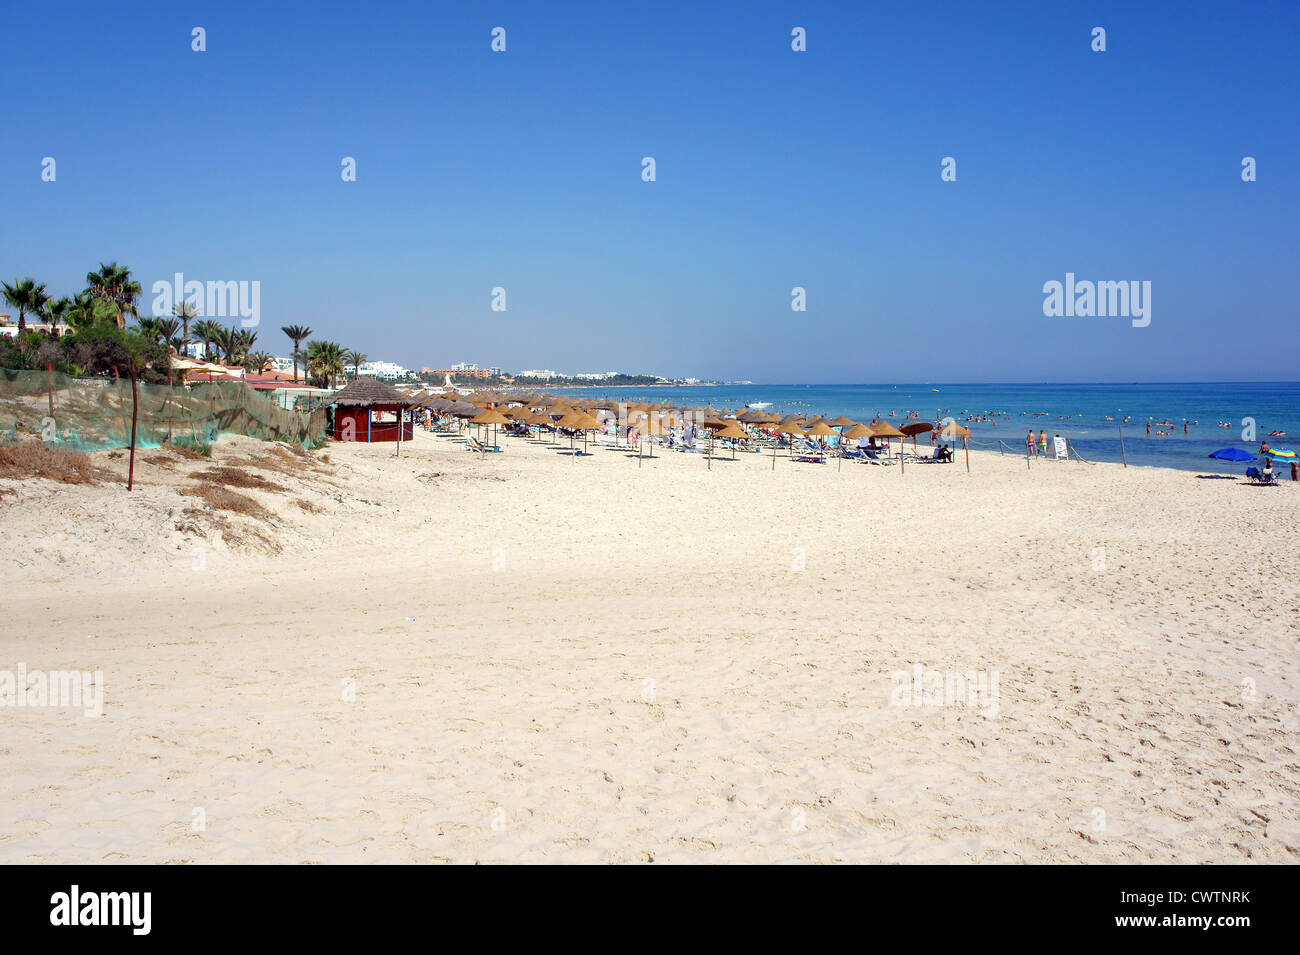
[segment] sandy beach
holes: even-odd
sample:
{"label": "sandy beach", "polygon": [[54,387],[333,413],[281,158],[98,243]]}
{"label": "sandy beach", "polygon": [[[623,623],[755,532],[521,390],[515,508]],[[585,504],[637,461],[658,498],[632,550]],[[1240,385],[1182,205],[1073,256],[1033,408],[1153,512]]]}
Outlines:
{"label": "sandy beach", "polygon": [[[0,668],[102,670],[102,716],[54,706],[0,712],[0,861],[7,863],[452,862],[1293,862],[1300,858],[1300,670],[1297,665],[1296,487],[1264,489],[1172,471],[1048,463],[982,452],[952,466],[801,465],[751,453],[734,462],[673,453],[643,460],[605,447],[577,461],[556,446],[505,438],[501,455],[468,454],[454,437],[420,432],[396,460],[393,445],[338,444],[307,456],[245,438],[222,437],[209,460],[147,450],[137,464],[138,487],[1,481],[0,525],[11,581],[0,639]],[[233,468],[275,487],[239,489],[267,510],[260,519],[214,510],[182,491],[212,467]],[[901,690],[917,666],[942,674],[996,674],[995,698],[927,701]],[[95,463],[123,473],[124,454],[99,452]]]}

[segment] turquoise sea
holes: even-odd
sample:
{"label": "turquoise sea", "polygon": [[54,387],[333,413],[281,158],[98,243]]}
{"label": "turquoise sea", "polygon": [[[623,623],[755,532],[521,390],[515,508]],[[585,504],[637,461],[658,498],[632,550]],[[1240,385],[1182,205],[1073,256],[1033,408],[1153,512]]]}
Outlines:
{"label": "turquoise sea", "polygon": [[[971,428],[973,449],[997,450],[999,439],[1022,454],[1026,432],[1031,428],[1068,437],[1084,459],[1121,462],[1120,427],[1128,465],[1168,467],[1207,473],[1243,474],[1245,467],[1207,458],[1210,451],[1233,446],[1255,455],[1262,439],[1274,447],[1300,451],[1300,382],[1246,382],[1238,383],[1084,384],[982,384],[802,385],[792,384],[560,389],[554,392],[625,401],[639,401],[733,409],[756,402],[770,402],[767,411],[806,413],[868,421],[877,416],[899,425],[910,411],[919,411],[921,420],[936,421],[950,416]],[[1289,462],[1275,461],[1282,478],[1289,475]],[[1288,432],[1285,437],[1269,436],[1273,430]],[[966,420],[980,415],[989,420]]]}

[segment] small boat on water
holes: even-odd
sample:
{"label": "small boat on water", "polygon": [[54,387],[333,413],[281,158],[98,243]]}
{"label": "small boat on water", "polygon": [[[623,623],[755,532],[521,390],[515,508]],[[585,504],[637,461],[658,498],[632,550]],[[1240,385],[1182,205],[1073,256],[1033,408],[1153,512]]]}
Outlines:
{"label": "small boat on water", "polygon": [[758,410],[769,407],[771,406],[772,402],[754,402],[746,405],[747,408],[754,410]]}

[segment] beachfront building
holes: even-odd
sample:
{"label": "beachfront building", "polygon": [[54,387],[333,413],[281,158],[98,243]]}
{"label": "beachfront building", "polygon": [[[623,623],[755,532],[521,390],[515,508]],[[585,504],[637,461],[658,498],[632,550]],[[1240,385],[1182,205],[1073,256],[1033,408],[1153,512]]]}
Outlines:
{"label": "beachfront building", "polygon": [[366,361],[359,366],[359,376],[386,381],[403,380],[411,375],[410,370],[394,362],[382,361]]}
{"label": "beachfront building", "polygon": [[368,442],[409,441],[413,436],[413,421],[406,420],[406,411],[412,404],[410,398],[389,385],[371,378],[359,378],[325,399],[331,408],[331,417],[326,433],[332,440]]}
{"label": "beachfront building", "polygon": [[448,376],[465,380],[486,380],[492,378],[495,374],[499,374],[499,369],[479,368],[475,365],[462,367],[471,363],[459,363],[449,368],[442,369],[422,368],[422,376],[428,378],[444,378]]}
{"label": "beachfront building", "polygon": [[536,369],[532,370],[526,370],[519,372],[517,377],[546,380],[561,377],[557,372],[547,369]]}
{"label": "beachfront building", "polygon": [[[26,322],[25,326],[27,331],[34,332],[40,332],[48,335],[57,329],[59,334],[68,334],[71,330],[66,324],[52,325],[48,323],[37,321],[33,319]],[[0,335],[16,338],[18,333],[18,326],[16,321],[10,321],[11,317],[7,314],[0,314]]]}
{"label": "beachfront building", "polygon": [[305,410],[313,400],[318,404],[323,397],[330,395],[333,389],[316,387],[301,381],[295,383],[290,375],[282,371],[268,370],[261,373],[243,375],[243,382],[251,388],[267,394],[275,404],[287,410]]}

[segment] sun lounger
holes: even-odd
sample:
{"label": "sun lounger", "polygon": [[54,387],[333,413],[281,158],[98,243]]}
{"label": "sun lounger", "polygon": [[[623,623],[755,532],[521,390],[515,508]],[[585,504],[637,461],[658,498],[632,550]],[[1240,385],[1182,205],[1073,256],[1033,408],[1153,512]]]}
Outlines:
{"label": "sun lounger", "polygon": [[466,437],[466,445],[467,449],[481,453],[500,453],[500,448],[496,446],[486,446],[475,437],[471,435]]}

